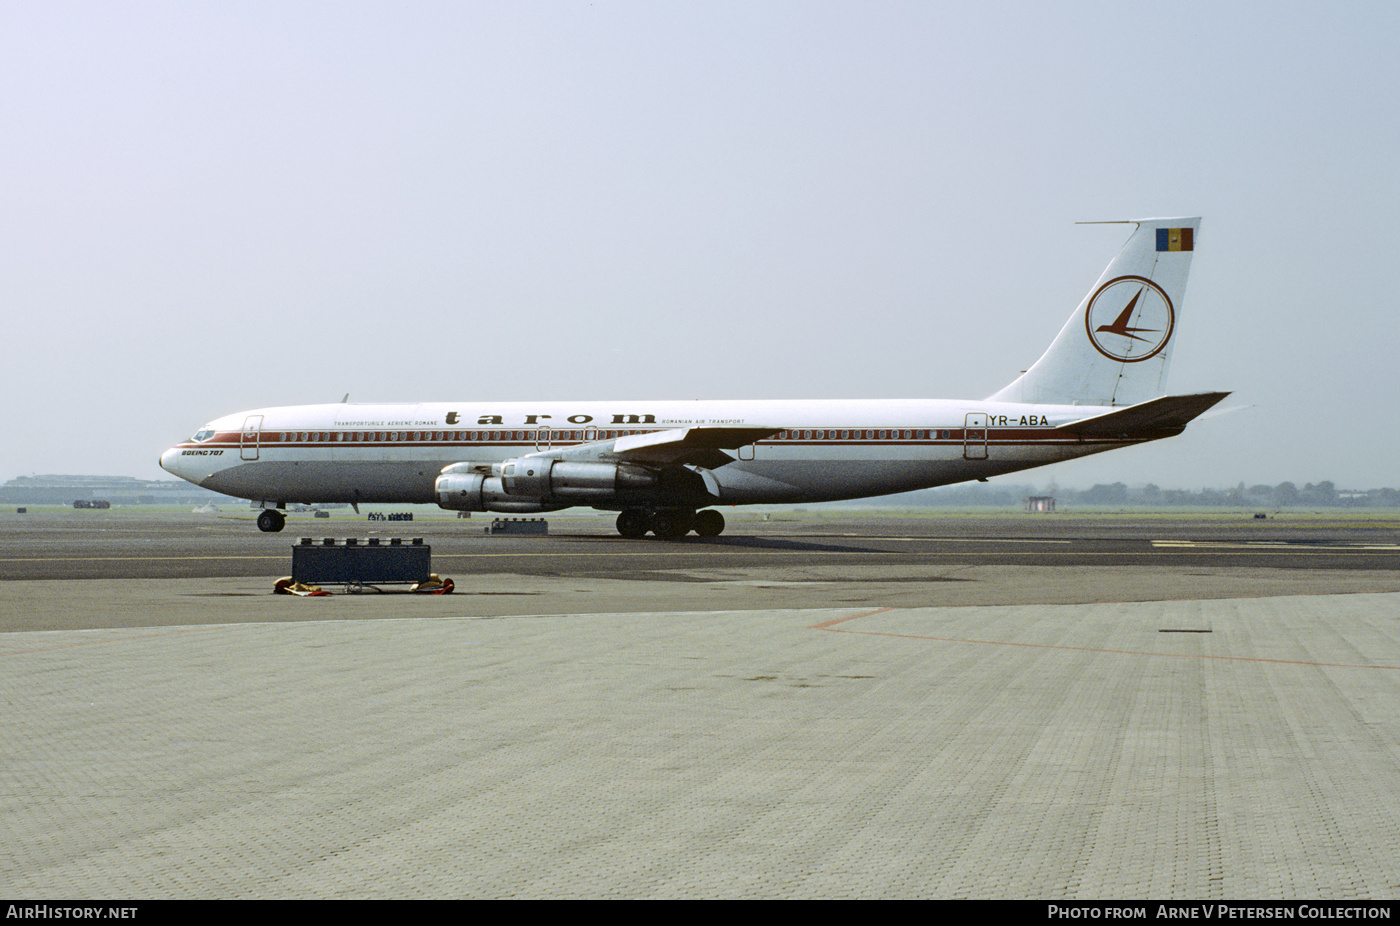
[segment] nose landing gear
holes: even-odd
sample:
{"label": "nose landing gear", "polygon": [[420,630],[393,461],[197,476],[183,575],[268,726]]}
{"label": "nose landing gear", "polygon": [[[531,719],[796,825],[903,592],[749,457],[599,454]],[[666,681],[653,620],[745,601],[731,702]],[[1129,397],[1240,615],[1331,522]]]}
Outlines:
{"label": "nose landing gear", "polygon": [[257,519],[257,525],[262,532],[280,532],[285,527],[285,515],[280,511],[273,509],[263,509]]}

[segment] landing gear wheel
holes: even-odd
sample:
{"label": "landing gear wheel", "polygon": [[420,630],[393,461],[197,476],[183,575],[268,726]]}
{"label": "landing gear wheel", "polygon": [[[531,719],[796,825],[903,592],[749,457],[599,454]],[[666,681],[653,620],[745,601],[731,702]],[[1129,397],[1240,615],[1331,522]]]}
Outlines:
{"label": "landing gear wheel", "polygon": [[669,510],[671,511],[653,511],[648,519],[651,532],[663,540],[676,540],[690,533],[690,527],[695,518],[689,511]]}
{"label": "landing gear wheel", "polygon": [[707,509],[697,513],[694,520],[694,532],[701,537],[713,537],[721,534],[725,526],[725,519],[721,513],[712,509]]}
{"label": "landing gear wheel", "polygon": [[643,537],[648,529],[648,520],[645,513],[638,509],[628,509],[621,512],[618,516],[616,523],[617,530],[622,537],[630,539],[637,539]]}
{"label": "landing gear wheel", "polygon": [[264,509],[259,515],[257,519],[257,524],[260,530],[264,532],[280,532],[285,527],[285,515],[279,511],[272,509]]}

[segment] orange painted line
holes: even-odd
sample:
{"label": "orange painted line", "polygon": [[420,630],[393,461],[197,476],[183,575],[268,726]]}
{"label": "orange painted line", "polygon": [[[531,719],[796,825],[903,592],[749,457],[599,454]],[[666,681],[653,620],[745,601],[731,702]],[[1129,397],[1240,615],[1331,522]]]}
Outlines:
{"label": "orange painted line", "polygon": [[884,607],[848,616],[834,619],[820,623],[809,628],[816,630],[826,630],[837,624],[893,610],[891,607]]}

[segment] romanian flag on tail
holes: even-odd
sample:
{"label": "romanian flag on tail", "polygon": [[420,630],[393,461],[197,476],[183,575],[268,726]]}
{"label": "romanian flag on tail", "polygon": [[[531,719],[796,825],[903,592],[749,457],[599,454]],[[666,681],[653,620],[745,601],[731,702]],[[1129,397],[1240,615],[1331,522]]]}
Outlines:
{"label": "romanian flag on tail", "polygon": [[1156,251],[1160,252],[1167,251],[1193,251],[1193,228],[1157,228],[1156,233]]}

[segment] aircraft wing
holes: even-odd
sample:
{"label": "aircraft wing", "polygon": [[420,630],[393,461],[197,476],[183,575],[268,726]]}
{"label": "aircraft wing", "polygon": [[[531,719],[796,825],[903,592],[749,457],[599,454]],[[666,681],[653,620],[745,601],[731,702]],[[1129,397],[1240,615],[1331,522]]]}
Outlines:
{"label": "aircraft wing", "polygon": [[778,433],[782,429],[767,427],[734,427],[710,426],[670,429],[563,448],[536,452],[530,456],[579,461],[584,460],[607,460],[659,465],[678,463],[713,468],[732,462],[735,458],[723,450],[733,450]]}
{"label": "aircraft wing", "polygon": [[1132,436],[1144,432],[1159,431],[1180,432],[1191,421],[1225,398],[1229,393],[1222,392],[1179,396],[1164,396],[1108,413],[1087,418],[1061,426],[1063,430],[1083,436]]}

